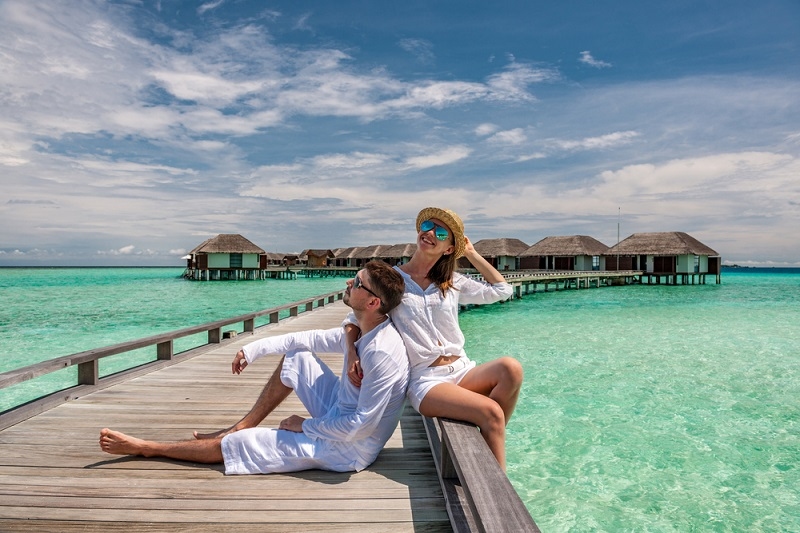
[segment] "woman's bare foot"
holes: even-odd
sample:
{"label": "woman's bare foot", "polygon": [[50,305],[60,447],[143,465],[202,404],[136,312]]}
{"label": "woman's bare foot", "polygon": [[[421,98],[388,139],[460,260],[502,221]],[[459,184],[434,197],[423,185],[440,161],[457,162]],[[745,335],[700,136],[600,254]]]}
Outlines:
{"label": "woman's bare foot", "polygon": [[100,437],[99,441],[101,449],[106,453],[120,455],[143,455],[144,446],[144,442],[140,439],[132,437],[120,432],[105,428],[100,431]]}

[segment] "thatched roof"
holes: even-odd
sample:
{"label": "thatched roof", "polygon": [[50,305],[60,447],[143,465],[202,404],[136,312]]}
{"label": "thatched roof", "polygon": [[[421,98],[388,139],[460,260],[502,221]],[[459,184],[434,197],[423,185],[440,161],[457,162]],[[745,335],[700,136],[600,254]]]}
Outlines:
{"label": "thatched roof", "polygon": [[374,245],[370,246],[361,248],[355,253],[351,256],[352,258],[363,259],[371,259],[383,256],[382,251],[386,249],[390,248],[390,245]]}
{"label": "thatched roof", "polygon": [[300,257],[306,257],[310,256],[315,257],[321,257],[334,258],[335,256],[333,251],[329,249],[307,249],[300,253]]}
{"label": "thatched roof", "polygon": [[405,244],[397,244],[389,247],[381,251],[381,257],[390,258],[412,257],[417,248],[416,243],[407,243]]}
{"label": "thatched roof", "polygon": [[220,234],[215,237],[206,240],[189,253],[193,254],[224,253],[234,253],[265,254],[264,250],[257,246],[247,239],[238,234]]}
{"label": "thatched roof", "polygon": [[553,236],[542,239],[519,254],[520,257],[533,256],[559,256],[563,257],[588,255],[586,256],[594,256],[606,254],[609,248],[604,244],[590,236],[575,235],[573,236]]}
{"label": "thatched roof", "polygon": [[340,248],[335,251],[335,259],[346,259],[350,258],[362,248],[360,247],[350,247],[348,248]]}
{"label": "thatched roof", "polygon": [[511,238],[496,238],[494,239],[483,239],[473,244],[474,248],[479,254],[485,258],[490,257],[501,257],[505,256],[516,257],[522,252],[528,249],[528,245],[519,239]]}
{"label": "thatched roof", "polygon": [[657,232],[653,233],[637,233],[633,234],[608,250],[607,254],[670,256],[675,255],[695,255],[718,256],[717,252],[686,233],[682,232]]}

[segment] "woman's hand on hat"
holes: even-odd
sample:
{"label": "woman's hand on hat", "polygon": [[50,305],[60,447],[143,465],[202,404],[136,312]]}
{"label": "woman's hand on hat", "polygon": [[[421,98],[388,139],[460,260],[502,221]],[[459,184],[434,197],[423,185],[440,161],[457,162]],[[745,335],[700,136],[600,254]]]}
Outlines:
{"label": "woman's hand on hat", "polygon": [[475,252],[475,250],[469,238],[465,235],[464,238],[465,247],[464,250],[464,254],[465,256],[470,255]]}

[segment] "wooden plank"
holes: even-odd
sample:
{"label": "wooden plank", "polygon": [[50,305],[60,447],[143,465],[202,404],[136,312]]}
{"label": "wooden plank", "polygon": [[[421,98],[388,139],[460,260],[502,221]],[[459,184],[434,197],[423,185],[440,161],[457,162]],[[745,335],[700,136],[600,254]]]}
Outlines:
{"label": "wooden plank", "polygon": [[466,422],[446,419],[438,419],[442,438],[442,444],[450,450],[449,456],[461,482],[469,506],[472,510],[478,526],[477,531],[514,533],[523,532],[541,533],[505,474],[493,456],[488,446],[474,425]]}
{"label": "wooden plank", "polygon": [[467,503],[467,499],[459,479],[449,474],[443,462],[444,447],[441,440],[441,433],[438,425],[433,418],[422,417],[443,494],[447,511],[453,530],[457,533],[479,531],[478,519],[473,510]]}
{"label": "wooden plank", "polygon": [[[99,429],[108,426],[141,437],[165,440],[190,439],[192,430],[207,431],[226,427],[238,420],[252,404],[280,358],[261,359],[240,376],[231,375],[230,363],[236,350],[255,339],[296,330],[339,326],[348,310],[340,301],[232,340],[187,360],[169,361],[172,365],[78,398],[0,431],[0,531],[286,531],[357,531],[361,533],[395,531],[452,531],[420,416],[409,407],[404,412],[399,426],[376,462],[363,472],[339,473],[316,471],[256,476],[224,476],[222,465],[205,465],[161,459],[118,457],[103,453],[98,446]],[[273,427],[289,414],[306,412],[293,394],[262,425]],[[341,369],[341,353],[322,356],[336,373]]]}
{"label": "wooden plank", "polygon": [[[133,524],[127,522],[79,521],[59,522],[57,530],[53,528],[53,522],[35,519],[28,520],[8,520],[2,522],[3,533],[53,532],[62,533],[97,533],[116,532],[163,533],[166,527],[163,523],[144,521]],[[362,524],[358,526],[358,533],[437,533],[451,531],[447,525],[440,522],[416,523],[400,523]],[[310,525],[303,523],[285,523],[275,524],[259,522],[239,523],[232,528],[235,533],[308,533]],[[172,533],[217,533],[231,529],[227,523],[193,522],[170,522],[168,530]],[[314,526],[313,531],[336,533],[349,533],[353,531],[353,524],[319,524]]]}

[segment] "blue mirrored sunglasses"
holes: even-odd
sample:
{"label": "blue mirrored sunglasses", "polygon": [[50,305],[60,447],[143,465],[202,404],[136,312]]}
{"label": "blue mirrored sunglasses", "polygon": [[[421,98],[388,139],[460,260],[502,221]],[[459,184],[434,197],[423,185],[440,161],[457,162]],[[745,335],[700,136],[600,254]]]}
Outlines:
{"label": "blue mirrored sunglasses", "polygon": [[435,228],[434,234],[438,240],[442,241],[446,241],[449,237],[449,231],[444,227],[440,226],[436,224],[430,220],[425,220],[420,225],[420,229],[422,232],[426,232],[430,231]]}

